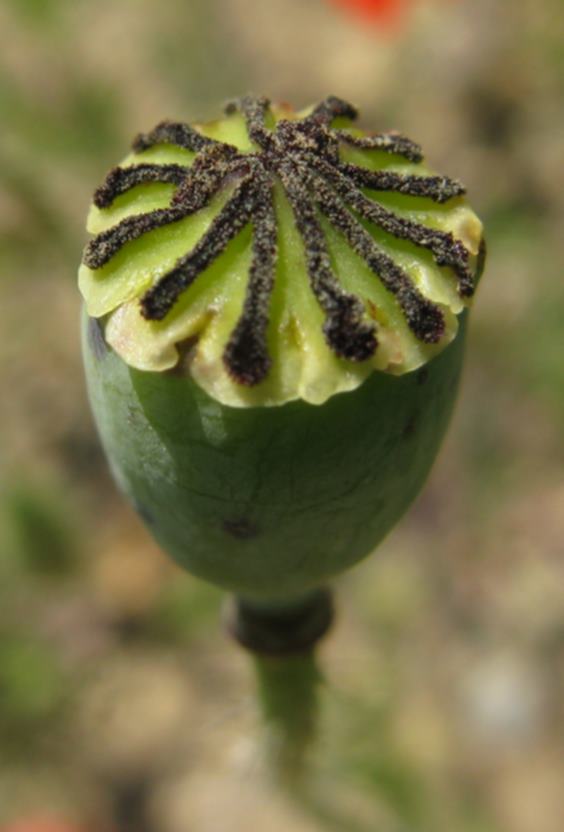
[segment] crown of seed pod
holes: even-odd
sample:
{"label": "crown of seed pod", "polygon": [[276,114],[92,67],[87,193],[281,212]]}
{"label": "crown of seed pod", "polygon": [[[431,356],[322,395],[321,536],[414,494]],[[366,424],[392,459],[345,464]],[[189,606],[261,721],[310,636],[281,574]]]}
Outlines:
{"label": "crown of seed pod", "polygon": [[419,146],[398,133],[365,133],[352,125],[358,113],[350,104],[333,97],[300,114],[262,98],[246,97],[228,105],[223,119],[205,124],[163,122],[133,141],[133,151],[96,190],[87,228],[95,235],[86,247],[79,280],[86,307],[84,348],[90,398],[103,442],[115,476],[165,550],[193,573],[251,599],[287,598],[308,591],[367,555],[401,516],[422,485],[437,452],[453,403],[462,361],[464,310],[474,291],[484,256],[481,223],[466,203],[461,183],[427,170]]}

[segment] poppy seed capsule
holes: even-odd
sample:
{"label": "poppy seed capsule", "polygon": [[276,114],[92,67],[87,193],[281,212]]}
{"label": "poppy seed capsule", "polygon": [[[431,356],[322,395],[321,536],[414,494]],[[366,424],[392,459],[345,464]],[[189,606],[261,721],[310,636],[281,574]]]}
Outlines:
{"label": "poppy seed capsule", "polygon": [[333,96],[302,113],[248,96],[227,106],[224,119],[201,125],[165,122],[134,140],[132,154],[111,171],[95,193],[88,228],[95,235],[86,247],[79,279],[85,302],[84,350],[89,392],[99,431],[115,477],[163,548],[191,573],[251,599],[282,599],[306,593],[367,555],[399,519],[421,487],[435,458],[452,409],[462,362],[465,311],[483,264],[482,225],[465,202],[462,184],[426,169],[419,146],[397,133],[366,133],[353,126],[356,109]]}

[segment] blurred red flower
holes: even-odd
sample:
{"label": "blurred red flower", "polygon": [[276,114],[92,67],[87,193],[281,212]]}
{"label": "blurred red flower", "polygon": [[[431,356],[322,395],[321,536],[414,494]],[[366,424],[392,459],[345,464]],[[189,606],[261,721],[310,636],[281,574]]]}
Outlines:
{"label": "blurred red flower", "polygon": [[401,18],[406,9],[414,0],[330,0],[333,4],[338,6],[349,12],[365,22],[384,26],[397,23]]}

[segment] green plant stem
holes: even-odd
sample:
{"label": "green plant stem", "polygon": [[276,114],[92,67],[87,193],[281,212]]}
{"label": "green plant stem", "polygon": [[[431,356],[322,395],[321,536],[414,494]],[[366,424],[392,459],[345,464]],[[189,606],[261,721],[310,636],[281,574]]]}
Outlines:
{"label": "green plant stem", "polygon": [[296,785],[302,781],[307,771],[307,757],[315,739],[317,726],[319,689],[322,679],[315,658],[315,649],[311,648],[301,654],[281,657],[253,656],[259,694],[259,700],[267,734],[267,752],[273,774],[288,785]]}
{"label": "green plant stem", "polygon": [[231,635],[252,654],[258,687],[259,699],[267,735],[266,745],[272,772],[287,784],[296,786],[305,774],[307,753],[315,739],[319,689],[322,678],[317,666],[315,654],[316,646],[332,624],[333,606],[331,593],[324,587],[293,598],[260,600],[236,597],[232,599],[227,610],[226,622]]}

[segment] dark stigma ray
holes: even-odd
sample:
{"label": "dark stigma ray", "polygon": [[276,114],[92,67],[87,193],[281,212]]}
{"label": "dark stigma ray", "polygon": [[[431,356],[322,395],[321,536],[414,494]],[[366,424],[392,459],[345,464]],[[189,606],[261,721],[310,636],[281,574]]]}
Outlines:
{"label": "dark stigma ray", "polygon": [[357,297],[344,291],[339,284],[332,270],[323,232],[317,219],[315,210],[304,182],[307,177],[306,170],[281,164],[278,171],[296,220],[296,225],[304,244],[307,268],[312,290],[326,315],[323,331],[328,344],[339,357],[358,362],[368,359],[374,354],[378,343],[374,327],[363,322],[365,310],[363,305]]}
{"label": "dark stigma ray", "polygon": [[231,160],[224,160],[222,146],[215,146],[197,158],[192,167],[185,169],[183,182],[173,197],[169,208],[159,209],[125,218],[116,225],[93,238],[85,249],[83,261],[89,268],[96,269],[106,264],[125,244],[138,238],[148,232],[181,220],[206,206],[219,188],[223,179],[230,171]]}
{"label": "dark stigma ray", "polygon": [[94,270],[102,267],[129,242],[139,238],[148,232],[183,219],[186,215],[186,211],[182,206],[160,209],[128,217],[111,228],[102,232],[92,239],[86,246],[83,257],[83,264]]}
{"label": "dark stigma ray", "polygon": [[224,251],[228,244],[244,227],[248,223],[254,209],[255,195],[255,186],[250,176],[239,184],[234,193],[213,221],[206,232],[189,254],[179,259],[172,270],[159,279],[157,283],[143,295],[140,302],[142,315],[148,320],[162,320],[173,307],[181,294]]}
{"label": "dark stigma ray", "polygon": [[337,130],[335,132],[339,140],[356,148],[364,150],[378,150],[401,156],[415,163],[423,161],[423,155],[421,146],[401,134],[392,132],[386,133],[380,133],[369,136],[360,137],[352,135],[344,130]]}
{"label": "dark stigma ray", "polygon": [[358,110],[351,104],[335,96],[330,96],[318,104],[306,118],[306,120],[310,120],[329,126],[334,119],[339,118],[347,118],[351,120],[356,120],[358,116]]}
{"label": "dark stigma ray", "polygon": [[247,131],[251,140],[264,151],[268,151],[272,149],[274,136],[273,132],[267,129],[265,123],[266,114],[270,106],[270,101],[264,97],[257,98],[248,96],[229,102],[225,108],[226,115],[237,111],[241,112],[245,118]]}
{"label": "dark stigma ray", "polygon": [[312,159],[311,164],[333,187],[342,199],[362,217],[398,239],[404,239],[431,252],[437,265],[451,267],[458,280],[458,293],[464,297],[471,297],[474,291],[473,277],[468,265],[469,252],[460,241],[455,239],[451,233],[428,228],[423,225],[398,216],[365,196],[341,172],[320,159]]}
{"label": "dark stigma ray", "polygon": [[213,195],[218,191],[226,177],[234,170],[238,161],[236,150],[228,145],[218,144],[206,147],[202,152],[198,154],[191,167],[186,167],[184,179],[172,198],[171,206],[182,205],[189,214],[206,206]]}
{"label": "dark stigma ray", "polygon": [[253,238],[252,259],[246,293],[242,313],[230,337],[223,354],[223,362],[230,376],[236,381],[247,386],[254,386],[263,380],[267,375],[272,363],[267,346],[267,330],[269,319],[269,307],[274,286],[277,255],[277,231],[272,192],[272,184],[267,179],[258,191],[253,216]]}
{"label": "dark stigma ray", "polygon": [[215,140],[203,135],[185,123],[169,121],[167,120],[160,123],[148,133],[139,133],[132,142],[132,148],[136,153],[141,152],[159,144],[172,144],[185,149],[196,152],[211,144],[216,144]]}
{"label": "dark stigma ray", "polygon": [[347,209],[335,194],[321,178],[313,177],[312,186],[319,208],[338,231],[342,233],[353,250],[362,258],[388,291],[395,296],[407,320],[409,327],[418,339],[426,343],[437,343],[443,335],[445,330],[445,322],[443,314],[438,306],[424,297],[414,285],[408,274],[387,255],[381,251],[369,233]]}
{"label": "dark stigma ray", "polygon": [[373,171],[353,164],[341,163],[338,167],[342,173],[350,178],[356,185],[379,191],[392,191],[411,196],[425,197],[441,204],[445,203],[451,199],[465,194],[466,190],[462,183],[448,177],[436,175],[426,176],[397,173],[385,170]]}
{"label": "dark stigma ray", "polygon": [[125,167],[115,167],[108,174],[103,182],[94,193],[93,202],[99,208],[105,208],[110,206],[118,196],[138,185],[150,182],[168,183],[178,185],[182,182],[186,175],[187,167],[175,164],[141,164]]}

